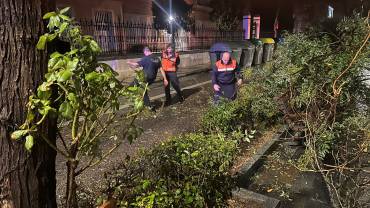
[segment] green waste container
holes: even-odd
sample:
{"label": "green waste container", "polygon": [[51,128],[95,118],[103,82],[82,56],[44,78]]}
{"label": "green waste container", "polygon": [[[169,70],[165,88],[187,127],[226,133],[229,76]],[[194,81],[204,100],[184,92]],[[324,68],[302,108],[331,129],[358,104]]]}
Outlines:
{"label": "green waste container", "polygon": [[209,52],[211,65],[213,67],[217,61],[221,59],[221,54],[226,51],[232,53],[232,51],[230,47],[227,43],[220,42],[212,45]]}
{"label": "green waste container", "polygon": [[263,62],[265,63],[271,61],[273,56],[274,47],[275,41],[271,38],[261,38],[261,40],[263,43]]}
{"label": "green waste container", "polygon": [[246,41],[226,41],[228,42],[223,42],[215,43],[211,48],[209,52],[210,54],[210,58],[212,66],[214,65],[216,61],[220,60],[221,57],[220,57],[222,53],[227,51],[231,53],[231,57],[234,59],[242,66],[244,65],[244,58],[243,52],[244,50],[248,50],[248,44],[252,45]]}
{"label": "green waste container", "polygon": [[232,58],[236,60],[239,64],[240,63],[240,59],[242,54],[242,51],[245,46],[243,45],[245,45],[245,41],[228,41],[224,43],[227,43],[229,45],[232,50]]}
{"label": "green waste container", "polygon": [[253,63],[254,65],[258,65],[262,64],[263,56],[263,45],[262,41],[257,39],[253,39],[252,42],[255,46],[255,50],[254,54]]}
{"label": "green waste container", "polygon": [[240,59],[240,64],[241,68],[247,68],[252,66],[253,59],[255,50],[255,46],[252,42],[248,41],[246,41],[245,46],[246,47],[242,49],[242,53]]}
{"label": "green waste container", "polygon": [[232,50],[233,51],[232,56],[238,63],[239,65],[242,69],[248,67],[250,67],[252,64],[254,54],[255,46],[251,41],[231,41],[227,42]]}

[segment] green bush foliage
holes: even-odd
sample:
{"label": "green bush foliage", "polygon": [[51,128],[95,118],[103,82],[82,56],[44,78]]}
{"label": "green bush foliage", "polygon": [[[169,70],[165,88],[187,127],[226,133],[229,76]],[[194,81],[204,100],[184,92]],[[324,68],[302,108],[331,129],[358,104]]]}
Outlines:
{"label": "green bush foliage", "polygon": [[323,168],[332,167],[325,176],[332,192],[336,189],[338,194],[333,200],[343,204],[360,207],[357,198],[363,187],[352,174],[358,174],[363,166],[363,159],[369,149],[369,116],[370,88],[365,82],[368,78],[364,72],[369,69],[369,61],[370,53],[368,41],[369,28],[367,19],[356,15],[339,22],[335,33],[317,30],[312,30],[306,33],[284,35],[284,43],[279,45],[273,61],[262,68],[244,70],[245,85],[240,89],[237,100],[210,107],[203,117],[201,123],[203,134],[191,134],[172,139],[118,168],[108,176],[110,197],[118,199],[121,207],[223,207],[224,200],[233,186],[228,170],[237,151],[237,145],[241,138],[252,138],[254,132],[249,130],[261,128],[282,121],[289,124],[291,128],[305,132],[306,150],[298,165],[302,169],[322,170]]}
{"label": "green bush foliage", "polygon": [[240,102],[236,101],[232,102],[225,101],[217,105],[209,107],[203,116],[201,120],[201,127],[204,132],[209,133],[215,133],[228,134],[236,130],[241,129],[246,127],[246,123],[248,119],[248,109]]}
{"label": "green bush foliage", "polygon": [[[279,47],[274,65],[274,77],[277,83],[282,83],[282,85],[278,85],[279,93],[284,99],[282,108],[286,115],[291,117],[291,121],[295,123],[300,123],[306,127],[308,131],[309,141],[309,147],[315,150],[319,158],[323,159],[328,152],[336,145],[341,136],[335,133],[333,128],[337,122],[341,122],[353,114],[359,104],[368,106],[370,98],[369,95],[369,87],[364,81],[367,77],[363,74],[368,68],[369,59],[370,55],[369,44],[365,44],[363,49],[359,51],[364,42],[369,33],[369,29],[364,18],[355,15],[353,18],[346,18],[337,25],[337,33],[328,35],[313,31],[306,34],[290,35],[286,35],[285,43]],[[357,57],[353,59],[358,50],[359,52]],[[284,97],[284,94],[290,95]]]}
{"label": "green bush foliage", "polygon": [[305,33],[293,34],[285,33],[284,38],[284,43],[278,45],[273,62],[260,69],[247,70],[244,74],[248,83],[241,89],[240,100],[250,106],[251,119],[256,123],[261,123],[281,117],[293,129],[305,132],[306,151],[300,160],[299,168],[306,170],[325,171],[325,178],[329,185],[333,198],[334,204],[347,204],[351,207],[360,207],[359,202],[356,198],[364,187],[356,175],[363,170],[364,163],[370,142],[368,133],[370,116],[369,112],[370,96],[369,76],[370,50],[369,39],[370,33],[369,20],[356,14],[351,17],[345,18],[337,24],[334,32],[323,31],[318,29],[313,29]]}
{"label": "green bush foliage", "polygon": [[108,175],[108,193],[111,193],[111,197],[118,199],[120,207],[221,207],[224,202],[224,198],[229,195],[233,187],[233,183],[228,171],[232,164],[233,159],[237,151],[237,143],[232,140],[226,140],[220,137],[200,134],[188,134],[190,135],[179,136],[161,144],[149,152],[143,153],[137,158],[126,163]]}
{"label": "green bush foliage", "polygon": [[[98,164],[120,146],[126,138],[131,142],[142,132],[134,123],[136,117],[140,114],[144,107],[142,99],[144,90],[139,87],[124,86],[115,76],[119,75],[107,64],[97,61],[102,50],[92,36],[84,35],[80,27],[69,17],[65,15],[69,7],[57,11],[46,13],[42,18],[48,21],[48,32],[40,36],[36,48],[42,51],[56,40],[62,40],[69,45],[68,50],[63,53],[56,51],[50,54],[47,67],[47,72],[42,82],[38,87],[35,93],[29,97],[27,105],[27,117],[23,124],[11,135],[12,139],[25,141],[25,149],[31,152],[34,145],[41,140],[45,142],[66,160],[68,178],[66,184],[66,195],[65,207],[77,207],[76,191],[77,185],[74,179],[86,170]],[[52,117],[58,119],[58,145],[53,144],[56,138],[48,138],[39,131],[43,122]],[[130,104],[127,111],[120,113],[119,105],[123,100]],[[120,125],[120,132],[111,131],[114,125]],[[137,75],[137,80],[143,80],[144,75],[141,71]],[[63,126],[69,129],[67,134],[63,132]],[[81,161],[89,161],[85,164],[79,163]]]}
{"label": "green bush foliage", "polygon": [[271,126],[281,119],[282,113],[279,109],[279,103],[276,96],[279,92],[274,79],[274,72],[271,65],[265,65],[265,68],[247,69],[244,70],[243,75],[245,84],[240,88],[237,99],[232,102],[225,101],[220,103],[221,104],[209,107],[203,116],[201,122],[201,127],[204,132],[209,133],[214,133],[227,135],[229,138],[234,133],[242,131],[251,131],[257,129],[262,129],[265,127]]}

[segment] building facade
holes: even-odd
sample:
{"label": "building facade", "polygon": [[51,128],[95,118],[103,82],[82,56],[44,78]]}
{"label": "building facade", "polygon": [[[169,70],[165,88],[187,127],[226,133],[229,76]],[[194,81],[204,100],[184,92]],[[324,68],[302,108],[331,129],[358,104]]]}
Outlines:
{"label": "building facade", "polygon": [[57,8],[71,7],[69,14],[77,19],[86,19],[93,20],[99,22],[106,22],[111,23],[118,22],[125,22],[129,21],[132,22],[149,23],[153,21],[152,8],[152,0],[56,0]]}

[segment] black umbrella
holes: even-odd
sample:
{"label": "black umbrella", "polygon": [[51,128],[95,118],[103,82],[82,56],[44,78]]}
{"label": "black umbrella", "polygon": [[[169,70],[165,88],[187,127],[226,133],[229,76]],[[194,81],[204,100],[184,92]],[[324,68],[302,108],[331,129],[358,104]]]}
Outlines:
{"label": "black umbrella", "polygon": [[220,42],[218,43],[213,44],[211,48],[210,47],[210,52],[213,53],[220,52],[218,53],[222,52],[226,52],[226,51],[231,53],[232,51],[229,45],[225,43]]}

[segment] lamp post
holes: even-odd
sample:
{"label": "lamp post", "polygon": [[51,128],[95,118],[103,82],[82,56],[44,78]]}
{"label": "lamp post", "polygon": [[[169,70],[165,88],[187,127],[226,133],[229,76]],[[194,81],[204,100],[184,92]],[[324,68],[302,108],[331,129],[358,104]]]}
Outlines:
{"label": "lamp post", "polygon": [[175,41],[174,32],[173,23],[175,19],[174,19],[172,11],[172,0],[169,0],[169,22],[170,26],[171,40],[172,51],[175,52],[176,47],[175,46]]}

